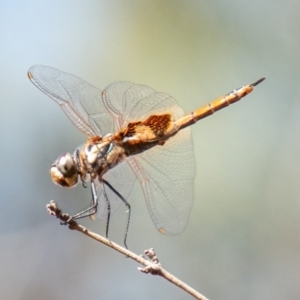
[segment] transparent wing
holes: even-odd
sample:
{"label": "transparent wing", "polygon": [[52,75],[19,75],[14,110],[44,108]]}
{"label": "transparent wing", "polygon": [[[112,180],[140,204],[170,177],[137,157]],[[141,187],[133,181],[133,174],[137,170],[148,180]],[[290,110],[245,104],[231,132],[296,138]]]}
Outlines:
{"label": "transparent wing", "polygon": [[[118,120],[114,114],[110,111],[102,100],[102,92],[97,88],[89,84],[79,77],[66,73],[54,68],[41,65],[35,65],[29,69],[28,76],[34,85],[60,105],[60,106],[76,127],[89,136],[99,135],[102,136],[108,133],[113,133],[118,127]],[[124,198],[128,198],[136,178],[131,169],[127,163],[122,163],[105,175],[104,178],[112,184]],[[98,216],[105,219],[107,214],[106,207],[106,202],[103,196],[103,191],[99,181],[96,184],[96,190],[99,200]],[[110,189],[106,189],[111,205],[111,209],[112,213],[116,211],[122,202]],[[122,92],[121,87],[127,87],[131,83],[120,83],[120,92]]]}
{"label": "transparent wing", "polygon": [[171,113],[170,108],[176,110],[174,117],[183,115],[183,111],[178,105],[175,99],[164,93],[159,93],[147,86],[135,84],[128,82],[116,82],[105,88],[103,95],[103,101],[109,112],[117,121],[117,126],[116,130],[126,127],[129,122],[137,121],[146,119],[147,117],[156,113]]}
{"label": "transparent wing", "polygon": [[[112,169],[102,177],[107,181],[126,199],[127,199],[132,189],[134,183],[136,179],[135,175],[130,167],[127,162],[123,162]],[[102,186],[98,180],[96,182],[97,195],[99,200],[97,215],[97,218],[102,219],[106,221],[107,215],[107,204],[105,198],[103,194],[103,190]],[[108,197],[111,209],[111,215],[119,208],[121,204],[123,204],[122,200],[110,189],[106,187],[105,191]]]}
{"label": "transparent wing", "polygon": [[[126,160],[134,171],[144,191],[148,209],[154,224],[161,233],[172,235],[182,232],[186,225],[193,200],[193,181],[195,174],[195,165],[194,160],[193,145],[189,127],[179,132],[162,146],[157,146],[138,155],[130,157]],[[175,99],[164,93],[158,93],[146,86],[123,82],[118,82],[108,86],[105,90],[105,96],[103,100],[108,108],[118,121],[118,127],[124,127],[130,122],[144,119],[153,114],[158,113],[170,113],[175,120],[183,115],[183,111],[178,105]]]}
{"label": "transparent wing", "polygon": [[183,231],[187,223],[189,214],[193,201],[193,185],[195,173],[195,165],[194,160],[193,145],[191,141],[191,134],[189,128],[177,133],[177,135],[168,140],[163,146],[159,146],[132,158],[136,167],[136,172],[143,189],[145,196],[149,212],[156,227],[162,234],[175,235]]}
{"label": "transparent wing", "polygon": [[85,81],[76,76],[66,73],[54,68],[41,65],[35,65],[30,68],[27,75],[34,85],[59,104],[62,109],[77,128],[89,136],[110,134],[114,127],[114,120],[112,117],[107,111],[102,101],[101,90],[89,84]]}

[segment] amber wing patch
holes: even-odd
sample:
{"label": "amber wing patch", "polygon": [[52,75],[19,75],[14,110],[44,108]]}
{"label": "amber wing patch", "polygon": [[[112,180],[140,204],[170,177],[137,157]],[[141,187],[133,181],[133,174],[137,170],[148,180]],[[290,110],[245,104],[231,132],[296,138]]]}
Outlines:
{"label": "amber wing patch", "polygon": [[124,131],[123,135],[129,137],[134,136],[136,132],[136,128],[141,124],[143,123],[139,121],[137,122],[132,122],[127,125],[127,127]]}
{"label": "amber wing patch", "polygon": [[152,115],[145,120],[145,121],[141,123],[146,126],[149,126],[153,132],[156,136],[164,136],[165,131],[167,130],[170,124],[171,120],[171,115],[169,114],[165,114],[163,115]]}

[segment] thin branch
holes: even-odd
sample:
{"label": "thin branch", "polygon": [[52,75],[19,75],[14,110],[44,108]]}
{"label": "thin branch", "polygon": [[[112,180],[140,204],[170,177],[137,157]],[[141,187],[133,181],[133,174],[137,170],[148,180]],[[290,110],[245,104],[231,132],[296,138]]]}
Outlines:
{"label": "thin branch", "polygon": [[78,231],[95,240],[104,244],[141,264],[145,268],[138,268],[141,272],[146,273],[150,273],[153,275],[158,275],[164,278],[170,282],[176,285],[191,295],[196,299],[203,300],[209,300],[207,298],[168,272],[164,269],[162,267],[153,249],[146,250],[144,253],[148,258],[146,259],[111,241],[89,230],[83,226],[78,224],[75,220],[68,221],[70,217],[68,214],[62,212],[54,201],[52,201],[46,206],[50,215],[56,216],[58,218],[64,223],[68,223],[70,229]]}

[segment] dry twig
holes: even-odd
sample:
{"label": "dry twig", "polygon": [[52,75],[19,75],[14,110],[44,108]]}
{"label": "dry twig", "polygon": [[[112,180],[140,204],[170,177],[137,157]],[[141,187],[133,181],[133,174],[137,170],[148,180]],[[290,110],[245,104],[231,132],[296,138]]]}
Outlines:
{"label": "dry twig", "polygon": [[[164,269],[162,267],[155,253],[153,248],[152,248],[143,252],[147,257],[147,259],[134,253],[123,247],[89,230],[72,219],[68,224],[71,230],[76,230],[92,238],[97,241],[102,243],[132,259],[144,266],[144,268],[138,268],[141,272],[146,273],[150,273],[153,275],[158,275],[166,279],[172,283],[176,285],[191,295],[196,299],[203,300],[208,300],[207,298],[168,272]],[[58,218],[64,223],[68,221],[70,217],[68,214],[62,212],[54,201],[52,201],[46,206],[50,215],[56,216]]]}

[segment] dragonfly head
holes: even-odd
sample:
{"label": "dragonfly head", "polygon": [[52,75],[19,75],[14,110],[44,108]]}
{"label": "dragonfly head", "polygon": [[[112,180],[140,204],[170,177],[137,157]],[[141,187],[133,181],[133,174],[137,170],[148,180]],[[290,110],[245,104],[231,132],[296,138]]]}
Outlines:
{"label": "dragonfly head", "polygon": [[52,179],[54,183],[63,187],[71,187],[77,184],[78,180],[78,171],[76,163],[74,160],[73,156],[69,153],[65,153],[61,155],[60,155],[56,161],[52,164],[50,172]]}

